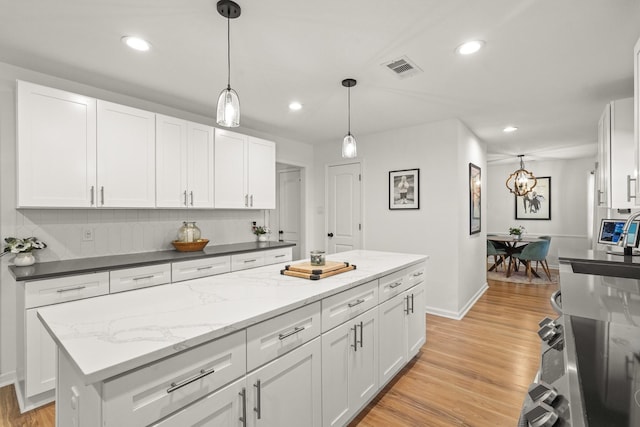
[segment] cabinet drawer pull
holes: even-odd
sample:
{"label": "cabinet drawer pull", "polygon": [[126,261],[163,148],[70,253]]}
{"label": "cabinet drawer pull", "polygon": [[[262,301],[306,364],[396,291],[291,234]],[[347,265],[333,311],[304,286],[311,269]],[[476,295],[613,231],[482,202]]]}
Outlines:
{"label": "cabinet drawer pull", "polygon": [[197,271],[201,271],[211,269],[214,267],[212,266],[207,266],[203,267],[199,267],[198,266]]}
{"label": "cabinet drawer pull", "polygon": [[248,263],[257,261],[257,259],[252,259],[248,260],[245,260],[244,263]]}
{"label": "cabinet drawer pull", "polygon": [[348,302],[348,307],[353,307],[365,302],[365,299],[359,299],[353,302],[349,303]]}
{"label": "cabinet drawer pull", "polygon": [[80,286],[73,287],[69,288],[59,289],[55,292],[59,293],[62,293],[71,291],[80,290],[86,288],[85,284]]}
{"label": "cabinet drawer pull", "polygon": [[275,258],[280,258],[285,257],[285,254],[280,254],[282,255],[276,255]]}
{"label": "cabinet drawer pull", "polygon": [[418,277],[424,274],[424,272],[420,271],[415,273],[414,272],[413,277]]}
{"label": "cabinet drawer pull", "polygon": [[296,327],[291,331],[284,333],[278,335],[279,340],[282,340],[301,331],[302,331],[306,328],[303,326],[301,327]]}
{"label": "cabinet drawer pull", "polygon": [[238,420],[242,422],[243,427],[246,427],[247,423],[246,408],[246,389],[243,387],[241,392],[239,394],[242,398],[242,416]]}
{"label": "cabinet drawer pull", "polygon": [[254,407],[254,411],[255,411],[257,415],[257,419],[261,419],[261,381],[259,380],[258,379],[254,385],[257,391],[256,400],[256,407]]}
{"label": "cabinet drawer pull", "polygon": [[136,281],[141,280],[150,279],[154,278],[154,275],[150,275],[146,276],[134,277],[133,280]]}
{"label": "cabinet drawer pull", "polygon": [[210,370],[201,369],[199,373],[192,377],[177,383],[176,382],[172,382],[167,390],[167,393],[171,393],[176,390],[198,380],[215,372],[214,368],[208,369]]}
{"label": "cabinet drawer pull", "polygon": [[400,281],[398,282],[396,282],[388,286],[392,289],[397,287],[403,284],[402,283],[401,281]]}

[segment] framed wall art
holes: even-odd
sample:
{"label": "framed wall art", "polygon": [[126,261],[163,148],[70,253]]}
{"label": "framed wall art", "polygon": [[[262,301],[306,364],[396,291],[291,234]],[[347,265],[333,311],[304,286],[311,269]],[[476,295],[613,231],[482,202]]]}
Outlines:
{"label": "framed wall art", "polygon": [[470,234],[475,234],[481,232],[481,168],[469,162],[469,192],[470,214],[469,218],[470,220]]}
{"label": "framed wall art", "polygon": [[405,170],[389,171],[389,210],[415,209],[419,209],[419,169],[409,169]]}
{"label": "framed wall art", "polygon": [[515,219],[522,220],[551,220],[551,177],[536,177],[537,182],[534,188],[529,193],[524,196],[515,196]]}

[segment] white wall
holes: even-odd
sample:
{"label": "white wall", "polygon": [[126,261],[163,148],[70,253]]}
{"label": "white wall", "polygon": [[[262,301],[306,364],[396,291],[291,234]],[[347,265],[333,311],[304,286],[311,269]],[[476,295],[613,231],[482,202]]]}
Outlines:
{"label": "white wall", "polygon": [[564,250],[589,249],[588,233],[589,197],[589,176],[595,165],[595,158],[547,161],[529,161],[525,160],[525,167],[536,176],[551,176],[551,220],[515,220],[515,204],[514,197],[505,186],[505,181],[519,166],[519,160],[515,158],[513,163],[502,165],[489,165],[487,177],[487,233],[507,233],[510,226],[523,225],[526,229],[526,234],[552,236],[548,260],[549,265],[558,268],[558,252]]}
{"label": "white wall", "polygon": [[[266,224],[270,219],[270,211],[216,210],[112,210],[82,209],[60,210],[30,209],[16,210],[15,147],[15,80],[20,79],[40,84],[211,125],[215,122],[214,117],[205,117],[135,98],[68,81],[0,63],[0,234],[2,238],[9,236],[25,237],[35,236],[48,243],[48,249],[36,252],[39,262],[75,258],[172,249],[170,242],[175,239],[178,227],[186,220],[196,221],[202,232],[203,237],[209,238],[212,244],[234,243],[254,240],[250,227],[251,220]],[[15,289],[14,282],[7,267],[11,264],[12,256],[0,257],[0,384],[12,381],[15,364]],[[313,175],[313,147],[307,144],[283,139],[251,130],[240,128],[239,132],[276,141],[276,160],[302,167],[308,177]],[[82,242],[82,230],[85,226],[94,230],[94,241]],[[312,182],[307,178],[304,193],[305,205],[310,205]],[[313,224],[309,217],[303,220],[310,230]],[[271,237],[277,240],[277,234]]]}
{"label": "white wall", "polygon": [[[468,161],[484,168],[486,155],[485,145],[477,140],[459,120],[450,120],[371,135],[356,135],[358,143],[358,157],[363,169],[363,243],[365,249],[428,254],[427,304],[430,312],[458,318],[469,303],[469,296],[479,293],[487,281],[484,272],[484,246],[477,245],[484,234],[469,236],[469,212]],[[420,168],[420,210],[388,210],[388,171]],[[315,180],[316,244],[326,248],[324,224],[325,199],[324,186],[326,165],[342,163],[340,141],[316,148]]]}

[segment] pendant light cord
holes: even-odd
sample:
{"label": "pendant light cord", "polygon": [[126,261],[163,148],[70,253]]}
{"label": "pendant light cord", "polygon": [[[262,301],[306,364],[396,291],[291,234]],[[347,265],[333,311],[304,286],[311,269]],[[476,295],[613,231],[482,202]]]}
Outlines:
{"label": "pendant light cord", "polygon": [[348,87],[348,133],[350,136],[350,91],[351,87]]}
{"label": "pendant light cord", "polygon": [[228,70],[228,89],[230,89],[230,19],[229,15],[227,16],[228,32],[227,42]]}

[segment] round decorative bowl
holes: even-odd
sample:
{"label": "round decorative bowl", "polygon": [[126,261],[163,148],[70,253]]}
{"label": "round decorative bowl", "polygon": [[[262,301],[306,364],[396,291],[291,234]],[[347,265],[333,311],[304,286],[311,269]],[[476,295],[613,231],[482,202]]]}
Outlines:
{"label": "round decorative bowl", "polygon": [[174,246],[177,251],[183,252],[187,252],[198,251],[203,250],[205,246],[209,243],[209,239],[199,239],[193,242],[188,242],[172,241],[172,245]]}

